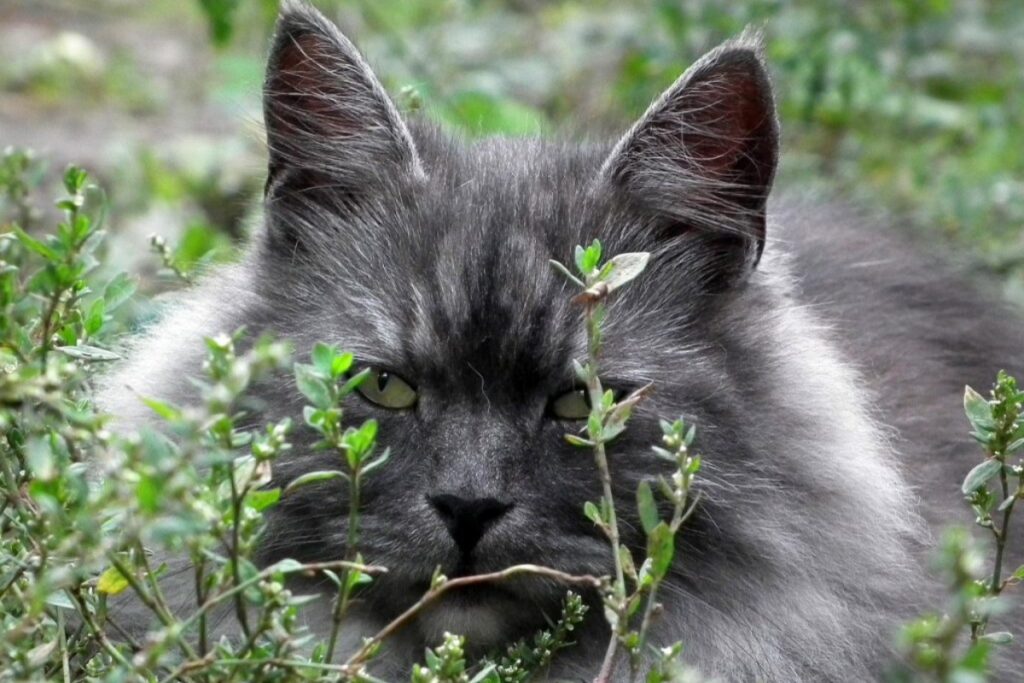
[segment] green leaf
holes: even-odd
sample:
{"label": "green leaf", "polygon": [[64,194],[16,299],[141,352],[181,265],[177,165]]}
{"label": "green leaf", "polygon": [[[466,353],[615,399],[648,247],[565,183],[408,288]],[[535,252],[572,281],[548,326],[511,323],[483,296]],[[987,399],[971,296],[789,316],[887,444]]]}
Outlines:
{"label": "green leaf", "polygon": [[296,386],[305,397],[317,408],[324,409],[330,408],[333,402],[328,385],[318,374],[315,367],[311,365],[296,363],[294,367]]}
{"label": "green leaf", "polygon": [[114,310],[128,300],[134,293],[136,289],[136,284],[127,274],[122,272],[111,279],[105,287],[103,293],[103,298],[106,303],[106,310],[109,312]]}
{"label": "green leaf", "polygon": [[361,464],[362,458],[368,454],[374,446],[378,428],[377,420],[369,419],[357,430],[350,430],[345,434],[343,442],[346,449],[346,456],[351,469],[355,469]]}
{"label": "green leaf", "polygon": [[497,666],[495,663],[491,663],[478,672],[468,683],[501,683],[501,679],[497,671]]}
{"label": "green leaf", "polygon": [[1012,633],[1003,631],[1004,632],[994,632],[985,634],[980,637],[980,639],[997,645],[1005,645],[1010,643],[1013,639]]}
{"label": "green leaf", "polygon": [[12,229],[20,242],[28,249],[42,256],[49,261],[55,262],[60,260],[60,256],[52,249],[43,243],[29,235],[18,225],[11,225]]}
{"label": "green leaf", "polygon": [[574,261],[577,267],[580,272],[585,272],[584,266],[585,250],[581,245],[576,245],[574,252]]}
{"label": "green leaf", "polygon": [[283,492],[283,496],[288,496],[298,489],[308,485],[339,479],[348,480],[348,475],[344,472],[332,470],[326,471],[316,471],[307,473],[298,477],[289,483],[285,488]]}
{"label": "green leaf", "polygon": [[64,591],[59,591],[51,594],[46,597],[45,602],[47,604],[62,609],[73,610],[77,610],[77,606],[75,604],[67,595]]}
{"label": "green leaf", "polygon": [[60,346],[55,349],[71,357],[88,361],[111,361],[120,359],[119,355],[108,350],[97,347],[86,345],[79,345],[75,346]]}
{"label": "green leaf", "polygon": [[551,259],[549,262],[554,269],[568,280],[581,288],[585,288],[585,283],[574,275],[567,267],[558,261]]}
{"label": "green leaf", "polygon": [[42,437],[33,437],[25,444],[24,451],[28,469],[37,480],[48,481],[55,479],[58,473],[57,459],[52,447],[52,443],[49,439]]}
{"label": "green leaf", "polygon": [[616,290],[634,279],[644,271],[650,259],[650,254],[646,252],[637,252],[618,254],[609,261],[615,265],[608,276],[603,280],[607,287],[609,292]]}
{"label": "green leaf", "polygon": [[992,412],[992,407],[984,397],[967,385],[964,392],[964,410],[972,426],[977,430],[982,431],[991,430],[995,425]]}
{"label": "green leaf", "polygon": [[374,369],[367,367],[348,379],[341,387],[338,392],[340,397],[344,397],[349,395],[358,387],[371,375]]}
{"label": "green leaf", "polygon": [[116,567],[110,567],[103,572],[98,579],[96,588],[101,593],[109,595],[116,595],[124,591],[130,585],[128,580],[124,577]]}
{"label": "green leaf", "polygon": [[84,322],[84,328],[87,335],[92,336],[98,333],[102,328],[104,321],[106,303],[103,297],[95,300],[89,309]]}
{"label": "green leaf", "polygon": [[159,508],[159,500],[162,484],[151,476],[147,475],[143,475],[136,486],[136,498],[140,508],[145,512],[150,513],[156,512]]}
{"label": "green leaf", "polygon": [[637,492],[637,499],[638,509],[642,525],[646,534],[650,534],[660,521],[656,504],[650,484],[646,480],[640,482]]}
{"label": "green leaf", "polygon": [[170,421],[178,421],[181,417],[181,411],[177,408],[167,403],[148,398],[141,398],[142,402],[159,416],[165,420]]}
{"label": "green leaf", "polygon": [[595,445],[592,441],[573,434],[564,434],[564,439],[571,445],[578,447],[591,447]]}
{"label": "green leaf", "polygon": [[648,533],[648,556],[651,560],[651,575],[659,581],[665,577],[671,565],[674,553],[674,536],[670,528],[665,522],[661,521]]}
{"label": "green leaf", "polygon": [[246,495],[246,501],[251,507],[257,511],[262,511],[277,504],[281,497],[282,493],[280,488],[251,491]]}
{"label": "green leaf", "polygon": [[597,506],[591,501],[586,501],[584,505],[584,515],[596,525],[603,525],[603,521],[601,517],[601,514]]}
{"label": "green leaf", "polygon": [[388,461],[390,457],[390,448],[385,448],[384,452],[378,457],[363,467],[363,474],[365,475],[380,467]]}
{"label": "green leaf", "polygon": [[1003,465],[999,460],[993,459],[989,459],[974,467],[967,475],[964,480],[961,488],[963,493],[966,495],[984,487],[989,480],[998,475],[1001,470]]}
{"label": "green leaf", "polygon": [[75,195],[82,189],[89,175],[81,168],[71,164],[66,170],[63,177],[63,181],[65,189],[69,194]]}

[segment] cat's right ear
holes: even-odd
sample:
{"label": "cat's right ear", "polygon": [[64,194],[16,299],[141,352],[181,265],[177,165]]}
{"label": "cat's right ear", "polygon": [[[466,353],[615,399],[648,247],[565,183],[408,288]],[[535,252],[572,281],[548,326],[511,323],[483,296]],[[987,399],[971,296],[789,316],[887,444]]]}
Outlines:
{"label": "cat's right ear", "polygon": [[354,45],[329,21],[316,10],[301,0],[285,0],[278,20],[268,63],[264,91],[264,115],[270,159],[266,191],[269,201],[277,193],[326,185],[341,192],[355,192],[383,175],[400,173],[422,175],[423,170],[411,136],[397,109]]}
{"label": "cat's right ear", "polygon": [[771,86],[762,58],[761,37],[749,31],[736,40],[725,43],[698,61],[648,109],[616,146],[601,168],[601,181],[625,193],[633,203],[657,217],[663,233],[689,240],[694,268],[710,284],[727,285],[748,272],[757,264],[765,241],[766,216],[765,209],[777,165],[779,136]]}

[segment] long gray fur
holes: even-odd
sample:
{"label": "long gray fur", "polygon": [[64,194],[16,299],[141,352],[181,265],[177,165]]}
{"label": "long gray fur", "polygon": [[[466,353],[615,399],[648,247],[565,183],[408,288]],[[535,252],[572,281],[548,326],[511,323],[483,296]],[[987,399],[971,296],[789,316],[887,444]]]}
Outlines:
{"label": "long gray fur", "polygon": [[[651,251],[652,265],[610,307],[602,369],[606,384],[626,390],[653,380],[656,388],[610,451],[626,542],[643,547],[632,500],[638,482],[662,468],[648,450],[659,439],[658,417],[684,415],[699,426],[704,504],[682,533],[656,639],[684,642],[686,661],[725,681],[874,681],[891,662],[894,629],[903,619],[941,603],[942,593],[927,576],[927,559],[942,524],[971,522],[955,486],[977,457],[958,407],[963,384],[985,387],[1000,367],[1023,371],[1022,322],[892,235],[893,227],[832,207],[768,200],[779,144],[771,91],[756,38],[749,35],[716,49],[687,72],[617,144],[584,146],[538,139],[459,141],[422,121],[404,121],[351,43],[311,7],[288,1],[282,14],[267,70],[266,109],[271,165],[264,221],[241,264],[211,274],[142,339],[102,391],[101,404],[131,427],[151,422],[137,395],[188,402],[203,353],[202,337],[245,326],[291,339],[301,357],[320,339],[354,351],[362,363],[387,368],[417,385],[420,401],[412,412],[383,411],[355,398],[345,407],[352,422],[375,416],[393,460],[367,481],[361,552],[392,570],[362,595],[345,638],[350,645],[412,602],[436,565],[450,571],[460,561],[454,543],[425,498],[440,491],[508,499],[516,507],[480,541],[474,559],[477,572],[530,561],[573,572],[608,573],[608,545],[581,513],[583,501],[599,498],[599,484],[589,457],[560,438],[575,426],[546,416],[548,398],[573,385],[572,359],[584,356],[579,315],[567,286],[548,266],[548,259],[569,260],[573,246],[600,237],[607,253]],[[556,613],[562,590],[543,581],[522,580],[480,602],[449,603],[429,612],[387,650],[376,673],[395,677],[445,630],[463,630],[478,650],[531,631]],[[334,560],[344,553],[346,496],[340,487],[321,486],[290,497],[271,513],[261,559]],[[556,664],[552,677],[593,678],[603,650],[605,626],[598,607],[579,636],[581,644]],[[275,485],[327,464],[331,456],[309,450],[313,435],[299,431],[293,452],[275,470]],[[267,419],[300,414],[302,399],[286,379],[260,387]],[[323,603],[306,617],[314,631],[328,629]],[[167,588],[187,603],[186,574]]]}

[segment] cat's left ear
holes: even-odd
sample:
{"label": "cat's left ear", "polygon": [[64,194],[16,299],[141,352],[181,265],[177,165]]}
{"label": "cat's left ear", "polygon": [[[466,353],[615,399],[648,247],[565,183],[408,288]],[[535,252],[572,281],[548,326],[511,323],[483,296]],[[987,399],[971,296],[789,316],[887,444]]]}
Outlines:
{"label": "cat's left ear", "polygon": [[320,182],[342,190],[363,187],[377,175],[399,173],[422,175],[423,171],[412,137],[397,109],[357,49],[331,22],[303,0],[284,0],[268,61],[264,92],[264,114],[270,160],[267,188],[269,194],[281,183],[288,184],[290,176],[297,176],[294,185],[304,188],[316,185],[315,177],[322,178]]}
{"label": "cat's left ear", "polygon": [[760,36],[749,32],[704,56],[655,101],[641,119],[621,139],[601,168],[602,181],[623,190],[637,205],[655,213],[673,234],[695,232],[712,251],[720,267],[736,273],[751,269],[760,257],[766,234],[765,206],[777,165],[779,134],[771,86],[763,61]]}

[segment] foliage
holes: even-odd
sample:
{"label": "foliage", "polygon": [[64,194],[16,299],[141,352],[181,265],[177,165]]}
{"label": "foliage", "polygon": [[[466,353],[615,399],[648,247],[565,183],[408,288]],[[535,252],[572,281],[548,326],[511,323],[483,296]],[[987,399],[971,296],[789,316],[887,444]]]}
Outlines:
{"label": "foliage", "polygon": [[[971,436],[983,446],[986,458],[967,474],[960,488],[975,514],[977,525],[991,533],[995,550],[990,571],[983,575],[984,556],[964,529],[951,529],[946,534],[939,558],[939,569],[949,585],[949,601],[944,614],[928,614],[905,626],[901,635],[901,644],[917,676],[914,680],[953,683],[985,680],[990,664],[991,647],[1010,643],[1014,635],[1005,631],[989,631],[989,621],[1009,607],[1000,597],[1004,590],[1024,579],[1024,565],[1005,578],[1003,565],[1007,547],[1009,523],[1017,502],[1024,494],[1024,392],[1019,391],[1015,379],[1001,371],[988,399],[969,387],[965,389],[964,408],[972,429]],[[906,672],[894,678],[901,681],[911,675]]]}
{"label": "foliage", "polygon": [[[96,285],[105,201],[83,170],[72,166],[63,176],[67,196],[56,203],[64,215],[54,234],[34,236],[8,218],[0,235],[0,304],[4,313],[0,327],[0,424],[5,440],[0,446],[0,599],[5,636],[0,642],[0,680],[62,677],[66,680],[154,678],[173,680],[374,680],[367,668],[383,643],[446,593],[473,584],[530,573],[604,594],[615,637],[631,654],[635,678],[659,583],[672,560],[672,539],[686,515],[689,487],[699,461],[686,455],[694,431],[666,421],[664,446],[655,451],[679,466],[677,475],[658,484],[677,508],[671,524],[657,521],[650,485],[639,493],[642,518],[650,523],[651,555],[637,570],[627,549],[618,544],[608,481],[601,507],[618,568],[616,580],[570,575],[541,566],[517,565],[489,574],[448,579],[438,571],[423,597],[350,654],[336,652],[341,625],[355,593],[387,568],[367,564],[359,553],[361,484],[388,460],[388,451],[376,449],[377,422],[345,426],[343,403],[368,375],[350,354],[323,343],[313,346],[309,363],[291,363],[288,345],[266,338],[248,340],[242,330],[209,338],[196,405],[177,405],[141,397],[164,425],[161,431],[119,436],[91,403],[91,384],[98,369],[118,356],[112,345],[111,314],[134,295],[135,284],[122,273]],[[287,559],[260,568],[255,558],[266,512],[298,488],[335,480],[348,485],[346,555],[333,561],[307,564]],[[573,645],[571,637],[587,611],[581,596],[569,593],[560,617],[550,628],[478,662],[466,662],[463,637],[449,634],[411,673],[413,681],[476,683],[526,682],[542,675],[558,652]],[[622,431],[640,392],[618,402],[601,390],[596,368],[601,300],[641,272],[647,255],[620,255],[599,267],[599,245],[580,251],[585,303],[593,357],[583,367],[599,400],[588,426],[589,443],[599,450]],[[260,425],[253,422],[247,394],[256,383],[289,368],[306,401],[302,422],[321,437],[315,448],[336,452],[338,468],[305,473],[281,489],[268,487],[276,459],[290,450],[291,419]],[[313,646],[298,619],[302,605],[315,597],[292,594],[288,578],[297,575],[322,575],[336,586],[332,628],[326,640]],[[31,156],[13,150],[3,158],[5,211],[21,218],[35,216],[29,197]],[[195,603],[186,608],[167,598],[163,578],[189,575]],[[139,642],[122,621],[128,604],[149,615],[155,625]],[[625,627],[644,597],[648,600],[639,631]],[[232,615],[238,634],[216,633],[215,626],[226,613]],[[157,253],[173,269],[170,248],[156,239]],[[600,475],[607,481],[607,463],[599,461]],[[635,584],[628,594],[624,576]]]}
{"label": "foliage", "polygon": [[[627,253],[617,255],[602,263],[602,244],[596,239],[589,247],[576,247],[575,260],[579,278],[562,264],[552,260],[552,266],[582,290],[573,300],[583,306],[589,355],[585,363],[576,365],[577,378],[586,385],[590,408],[585,437],[569,434],[564,438],[573,445],[592,449],[602,485],[602,497],[598,504],[587,501],[583,513],[605,533],[610,543],[615,570],[613,581],[603,589],[605,612],[612,634],[597,682],[616,680],[619,646],[629,654],[629,681],[637,680],[647,654],[649,628],[661,607],[656,600],[658,588],[667,575],[674,559],[675,539],[683,524],[696,508],[698,500],[690,498],[693,480],[700,467],[700,456],[691,456],[689,450],[697,433],[694,427],[687,428],[681,419],[674,422],[662,421],[663,447],[655,447],[654,452],[675,467],[670,479],[657,477],[658,490],[674,507],[669,523],[660,519],[652,487],[648,481],[641,481],[637,493],[638,511],[647,540],[646,555],[638,565],[630,548],[621,542],[606,448],[625,428],[632,411],[650,389],[650,384],[617,401],[613,390],[603,388],[597,371],[601,345],[601,328],[605,313],[605,302],[611,294],[641,274],[650,258],[648,253]],[[666,649],[658,662],[661,670],[671,667],[682,648],[680,643]],[[637,627],[634,623],[637,613],[643,614]]]}

